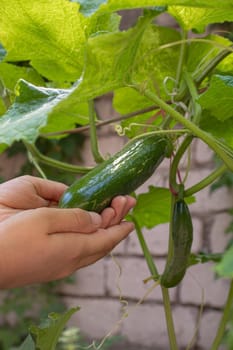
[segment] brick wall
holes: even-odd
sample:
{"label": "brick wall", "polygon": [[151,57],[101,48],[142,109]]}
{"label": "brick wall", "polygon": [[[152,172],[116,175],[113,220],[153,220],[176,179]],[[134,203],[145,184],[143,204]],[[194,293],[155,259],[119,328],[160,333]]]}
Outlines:
{"label": "brick wall", "polygon": [[[82,269],[75,274],[76,283],[72,285],[63,285],[61,292],[67,306],[81,305],[81,310],[72,319],[70,324],[78,326],[91,340],[103,338],[118,323],[122,315],[122,305],[120,301],[119,286],[123,297],[128,302],[129,314],[118,326],[114,333],[122,335],[125,341],[115,349],[132,349],[137,350],[152,349],[161,350],[169,348],[164,312],[160,287],[155,288],[146,298],[143,304],[136,307],[136,303],[140,300],[154,283],[143,284],[143,280],[150,275],[140,248],[135,231],[113,251],[114,260],[110,255],[93,265]],[[228,290],[228,282],[224,280],[216,280],[212,264],[208,263],[190,268],[181,284],[176,288],[170,289],[170,293],[179,348],[185,347],[191,340],[198,324],[198,332],[195,349],[209,349],[215,333]],[[208,189],[199,192],[196,196],[196,202],[189,207],[193,216],[194,232],[193,252],[204,250],[211,252],[218,252],[224,249],[228,239],[223,231],[228,225],[230,218],[227,213],[228,209],[233,207],[232,193],[228,192],[224,187],[210,194]],[[192,166],[187,185],[189,186],[199,181],[213,169],[212,153],[203,143],[195,141],[192,151]],[[149,231],[144,229],[144,235],[158,268],[162,273],[165,262],[167,250],[168,230],[168,224],[162,224]],[[108,153],[112,154],[121,148],[125,140],[116,136],[113,125],[99,130],[100,148],[104,156]],[[138,190],[145,193],[149,184],[160,186],[166,185],[168,174],[168,162],[164,161],[151,179]],[[106,97],[97,101],[97,108],[103,119],[116,116],[116,113],[112,110],[110,97]],[[85,159],[88,164],[93,164],[88,138],[85,147]],[[200,322],[199,317],[200,307],[203,303],[204,308]],[[119,265],[121,269],[121,275],[119,278]]]}

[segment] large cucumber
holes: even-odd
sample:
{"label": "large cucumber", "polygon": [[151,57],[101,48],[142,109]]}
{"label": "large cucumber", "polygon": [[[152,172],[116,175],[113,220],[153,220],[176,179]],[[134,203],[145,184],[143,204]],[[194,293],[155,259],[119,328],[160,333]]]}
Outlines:
{"label": "large cucumber", "polygon": [[129,194],[141,185],[152,175],[156,168],[166,156],[169,156],[172,148],[170,140],[165,136],[150,134],[146,134],[135,138],[128,142],[123,149],[105,161],[94,168],[84,176],[76,181],[66,190],[61,199],[59,205],[62,208],[78,207],[87,210],[100,212],[111,203],[114,196]]}

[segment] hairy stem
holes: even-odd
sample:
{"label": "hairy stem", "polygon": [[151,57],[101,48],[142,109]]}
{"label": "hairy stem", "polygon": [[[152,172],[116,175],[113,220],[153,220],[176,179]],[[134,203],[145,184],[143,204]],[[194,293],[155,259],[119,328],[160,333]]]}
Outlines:
{"label": "hairy stem", "polygon": [[130,215],[131,220],[133,221],[139,242],[141,247],[149,269],[151,274],[152,275],[154,280],[157,281],[159,274],[153,259],[149,250],[147,244],[145,240],[141,229],[135,217],[136,216]]}
{"label": "hairy stem", "polygon": [[[163,300],[167,326],[168,333],[169,337],[170,347],[171,350],[178,350],[175,333],[174,326],[174,322],[173,322],[171,306],[168,289],[161,287],[162,289]],[[159,276],[158,271],[155,264],[153,259],[150,253],[139,225],[136,218],[132,215],[130,215],[131,218],[135,225],[135,229],[142,249],[144,255],[149,269],[152,276],[155,281],[157,281]]]}
{"label": "hairy stem", "polygon": [[193,137],[192,135],[187,135],[181,144],[177,152],[176,153],[171,165],[169,177],[169,183],[171,190],[178,193],[179,187],[179,185],[176,180],[178,167],[180,161],[183,155],[189,146],[192,141]]}
{"label": "hairy stem", "polygon": [[40,163],[59,169],[73,173],[78,174],[84,174],[90,171],[93,168],[73,165],[63,162],[53,159],[44,155],[38,150],[36,146],[32,144],[25,141],[24,140],[24,144],[27,149],[35,160]]}
{"label": "hairy stem", "polygon": [[193,123],[197,124],[198,125],[200,121],[201,115],[202,110],[200,105],[197,102],[198,96],[198,92],[195,84],[192,78],[190,73],[188,73],[185,69],[184,74],[184,78],[188,87],[192,100],[193,112],[193,117],[192,119]]}
{"label": "hairy stem", "polygon": [[209,175],[205,178],[196,184],[184,191],[184,196],[187,197],[191,196],[196,193],[213,183],[216,180],[227,170],[227,166],[224,164],[220,166]]}
{"label": "hairy stem", "polygon": [[88,104],[89,108],[89,116],[90,132],[91,144],[91,148],[94,159],[97,162],[95,163],[100,163],[104,161],[104,159],[100,153],[98,145],[98,140],[96,130],[95,116],[95,112],[94,101],[92,100],[90,100]]}
{"label": "hairy stem", "polygon": [[167,327],[169,337],[170,349],[171,350],[178,350],[178,347],[176,339],[174,324],[172,316],[171,304],[170,302],[169,291],[167,288],[163,287],[160,288],[162,289],[163,303],[165,312]]}

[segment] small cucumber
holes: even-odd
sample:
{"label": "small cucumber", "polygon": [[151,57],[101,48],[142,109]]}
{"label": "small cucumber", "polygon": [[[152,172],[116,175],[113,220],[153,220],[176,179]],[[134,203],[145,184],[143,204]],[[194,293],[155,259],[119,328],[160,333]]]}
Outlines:
{"label": "small cucumber", "polygon": [[165,157],[171,155],[172,145],[167,137],[148,133],[137,137],[128,142],[123,149],[105,161],[94,168],[88,173],[73,183],[65,192],[60,200],[59,205],[62,208],[78,207],[86,210],[100,212],[111,203],[112,199],[116,196],[129,194],[135,190],[147,180],[152,174]]}
{"label": "small cucumber", "polygon": [[192,243],[193,239],[193,232],[192,219],[187,205],[183,199],[180,199],[175,202],[173,210],[172,221],[172,233],[173,253],[171,259],[168,260],[166,264],[165,269],[161,277],[160,282],[163,287],[170,288],[176,286],[183,278],[185,274],[191,250]]}

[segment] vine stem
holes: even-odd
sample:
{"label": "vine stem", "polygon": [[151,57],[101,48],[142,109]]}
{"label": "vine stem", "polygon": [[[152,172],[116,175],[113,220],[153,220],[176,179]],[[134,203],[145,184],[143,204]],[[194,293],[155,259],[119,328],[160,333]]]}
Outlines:
{"label": "vine stem", "polygon": [[[170,349],[173,350],[178,350],[173,320],[170,300],[169,293],[168,289],[165,288],[161,286],[162,293],[165,313],[167,327],[170,345]],[[135,225],[135,229],[144,255],[149,269],[154,280],[157,281],[159,276],[158,271],[155,264],[150,252],[148,248],[142,232],[140,227],[136,218],[131,213],[130,217],[132,221],[133,221]]]}
{"label": "vine stem", "polygon": [[224,164],[215,169],[209,176],[208,176],[196,184],[184,191],[184,196],[187,197],[191,196],[201,190],[213,183],[216,180],[227,170],[227,166]]}
{"label": "vine stem", "polygon": [[198,96],[198,92],[195,85],[194,81],[192,79],[191,74],[184,70],[184,78],[188,87],[191,97],[192,97],[193,111],[194,116],[192,121],[197,125],[198,125],[200,121],[201,115],[202,110],[200,105],[197,102]]}
{"label": "vine stem", "polygon": [[159,276],[159,274],[153,259],[149,250],[147,244],[145,240],[141,229],[139,225],[137,220],[133,214],[131,214],[130,217],[133,222],[134,223],[137,236],[142,250],[148,266],[150,272],[153,277],[154,280],[157,281]]}
{"label": "vine stem", "polygon": [[179,60],[178,63],[176,75],[176,89],[177,87],[178,89],[181,78],[182,72],[182,67],[183,69],[186,54],[187,40],[187,32],[183,30],[182,31],[182,40],[180,50]]}
{"label": "vine stem", "polygon": [[169,180],[169,185],[172,190],[178,193],[179,187],[179,186],[177,183],[176,178],[178,166],[181,159],[186,150],[192,141],[193,137],[192,135],[187,135],[185,139],[184,139],[175,155],[170,169]]}
{"label": "vine stem", "polygon": [[233,295],[233,280],[231,280],[228,295],[224,308],[222,315],[217,332],[215,338],[211,347],[211,350],[218,350],[220,345],[225,331],[226,325],[229,319],[229,317],[232,311]]}
{"label": "vine stem", "polygon": [[85,174],[85,173],[89,172],[92,168],[88,167],[84,167],[70,164],[53,159],[42,154],[41,153],[34,144],[29,143],[25,141],[24,140],[24,144],[27,149],[32,156],[34,160],[38,161],[40,163],[45,164],[52,167],[73,173]]}
{"label": "vine stem", "polygon": [[[219,142],[217,143],[214,137],[207,133],[203,130],[201,129],[191,121],[187,119],[180,113],[174,109],[169,105],[158,97],[156,94],[151,91],[147,89],[145,90],[144,91],[144,95],[151,100],[157,104],[164,110],[168,113],[169,113],[171,117],[191,131],[193,134],[202,140],[207,144],[208,144],[210,148],[214,150],[217,155],[224,161],[229,168],[233,171],[233,160],[219,144]],[[137,91],[141,92],[140,86],[136,85],[132,85]]]}
{"label": "vine stem", "polygon": [[164,308],[165,312],[166,319],[168,332],[170,345],[170,349],[173,350],[178,350],[178,346],[177,344],[174,326],[174,322],[173,322],[171,306],[170,300],[169,291],[167,288],[163,287],[161,287],[163,299]]}
{"label": "vine stem", "polygon": [[[175,332],[173,320],[170,300],[169,291],[168,289],[162,286],[161,287],[163,299],[164,307],[166,318],[168,332],[169,336],[170,348],[172,350],[176,350],[178,349]],[[175,197],[171,192],[170,216],[169,232],[168,251],[166,265],[169,264],[172,258],[174,249],[172,235],[172,220],[171,220],[174,208],[175,198]]]}
{"label": "vine stem", "polygon": [[104,161],[104,159],[100,153],[98,145],[98,140],[97,138],[95,117],[96,117],[95,113],[94,100],[90,100],[88,103],[89,111],[89,118],[90,130],[91,148],[94,159],[97,162],[95,163],[100,163]]}

